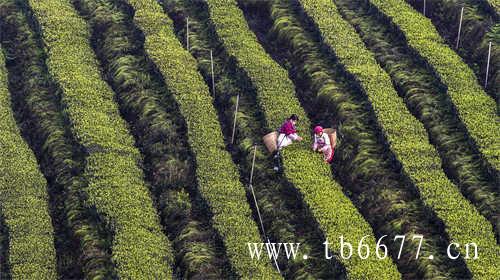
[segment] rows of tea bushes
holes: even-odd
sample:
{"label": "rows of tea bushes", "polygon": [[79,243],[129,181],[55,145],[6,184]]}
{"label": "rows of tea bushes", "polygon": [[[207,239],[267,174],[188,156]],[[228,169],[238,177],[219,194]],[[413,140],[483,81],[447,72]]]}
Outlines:
{"label": "rows of tea bushes", "polygon": [[[493,225],[500,225],[500,200],[497,189],[497,177],[488,173],[488,164],[484,162],[454,110],[452,102],[446,93],[446,89],[418,57],[406,44],[404,40],[397,30],[392,30],[379,19],[370,13],[368,5],[362,1],[352,1],[338,0],[337,5],[342,14],[357,30],[366,45],[375,55],[377,61],[391,77],[399,93],[403,97],[408,108],[424,124],[432,142],[436,147],[441,156],[444,168],[451,179],[455,181],[467,198],[475,205],[479,212],[489,219]],[[500,235],[497,227],[496,234]]]}
{"label": "rows of tea bushes", "polygon": [[93,210],[86,208],[81,190],[86,186],[86,181],[81,175],[84,164],[80,147],[75,141],[69,129],[69,122],[60,102],[60,91],[48,73],[45,63],[45,56],[39,35],[32,27],[31,16],[26,8],[25,3],[13,0],[1,0],[0,5],[0,25],[3,46],[7,55],[7,64],[9,72],[9,81],[13,102],[13,107],[25,137],[37,157],[41,170],[48,181],[51,213],[54,230],[59,276],[63,278],[92,278],[97,277],[112,278],[114,274],[109,253],[109,233],[103,229]]}
{"label": "rows of tea bushes", "polygon": [[[228,149],[232,154],[233,160],[237,165],[245,183],[248,184],[253,156],[253,145],[262,143],[261,136],[266,133],[255,99],[255,91],[244,74],[235,69],[233,61],[213,35],[214,31],[208,23],[208,16],[205,5],[199,5],[199,1],[186,1],[182,4],[178,1],[163,1],[169,16],[173,19],[177,36],[181,42],[185,42],[186,31],[186,17],[189,17],[189,30],[190,51],[197,60],[199,69],[207,83],[211,86],[211,73],[210,50],[213,49],[214,72],[215,82],[214,107],[217,109]],[[293,258],[288,261],[282,253],[278,259],[279,266],[284,278],[316,279],[345,278],[344,272],[339,266],[338,261],[325,259],[323,245],[321,244],[324,239],[297,191],[289,184],[281,173],[276,173],[273,169],[273,161],[263,145],[257,145],[253,185],[254,190],[266,233],[272,242],[289,242],[300,243],[300,253],[309,256],[306,260],[301,257]],[[233,124],[237,95],[240,95],[237,118],[234,143],[231,143]],[[247,190],[247,196],[251,196],[251,191]]]}
{"label": "rows of tea bushes", "polygon": [[408,4],[403,1],[386,1],[375,0],[369,1],[372,5],[373,12],[385,18],[386,22],[393,25],[403,33],[410,47],[414,49],[425,59],[441,80],[447,87],[450,96],[460,117],[482,153],[496,170],[500,170],[500,139],[500,123],[497,113],[495,101],[483,91],[472,71],[451,48],[446,45],[430,21],[416,11]]}
{"label": "rows of tea bushes", "polygon": [[[366,239],[367,244],[375,245],[372,230],[348,198],[344,195],[340,186],[331,176],[331,171],[328,165],[323,163],[318,155],[313,154],[309,149],[311,138],[308,131],[312,126],[294,94],[294,88],[285,71],[267,55],[255,36],[249,29],[242,12],[238,7],[235,1],[207,1],[210,18],[219,39],[224,45],[226,52],[233,58],[239,69],[245,73],[255,88],[258,102],[265,120],[265,127],[268,133],[280,126],[284,119],[293,113],[297,114],[301,120],[298,132],[304,136],[304,143],[295,145],[282,151],[285,177],[302,193],[305,201],[326,237],[330,240],[337,240],[341,234],[351,242],[359,241],[363,235],[369,235]],[[378,260],[372,257],[362,260],[357,255],[348,260],[341,260],[351,278],[367,278],[383,276],[388,279],[399,278],[399,273],[390,259]],[[332,247],[334,254],[339,252],[339,243],[335,242]]]}
{"label": "rows of tea bushes", "polygon": [[86,151],[86,164],[84,176],[88,181],[88,186],[83,190],[88,197],[86,202],[95,207],[113,233],[112,257],[119,278],[144,278],[152,277],[165,279],[171,277],[172,256],[169,241],[163,233],[147,187],[144,182],[141,167],[141,158],[124,121],[120,116],[111,90],[100,77],[97,63],[89,43],[89,33],[83,19],[79,17],[69,2],[54,0],[28,1],[39,23],[44,41],[48,48],[48,56],[47,60],[49,71],[60,84],[62,91],[62,101],[65,105],[72,124],[72,130]]}
{"label": "rows of tea bushes", "polygon": [[[9,279],[56,279],[56,261],[54,245],[54,237],[48,205],[47,182],[40,171],[35,157],[29,147],[21,136],[15,120],[13,114],[8,86],[4,55],[0,53],[0,120],[0,132],[0,172],[1,176],[0,183],[0,212],[7,230],[1,233],[8,235],[8,248],[3,248],[9,254],[1,254],[8,258]],[[8,277],[0,272],[0,278]],[[0,268],[4,273],[8,269]],[[8,262],[2,262],[5,266]]]}
{"label": "rows of tea bushes", "polygon": [[[494,277],[498,272],[492,266],[498,259],[496,253],[497,247],[491,224],[462,196],[457,187],[450,182],[442,170],[439,157],[433,146],[427,141],[426,132],[422,125],[408,112],[403,102],[393,88],[389,75],[382,70],[371,53],[364,46],[363,42],[354,29],[340,15],[335,4],[331,1],[321,0],[301,0],[300,2],[305,12],[315,23],[324,41],[328,45],[368,97],[375,111],[379,123],[383,129],[393,151],[402,165],[403,171],[407,173],[418,189],[423,200],[437,215],[444,222],[448,235],[452,241],[464,244],[474,241],[482,248],[484,257],[476,260],[469,259],[465,261],[472,274],[477,277]],[[465,253],[465,248],[459,248],[460,252]]]}
{"label": "rows of tea bushes", "polygon": [[[486,4],[485,2],[472,0],[458,1],[428,0],[426,4],[426,16],[430,18],[439,33],[450,47],[455,50],[461,11],[464,6],[464,11],[460,39],[459,49],[455,51],[464,59],[474,72],[479,83],[484,87],[487,64],[489,45],[490,41],[492,43],[489,73],[488,78],[487,92],[496,100],[497,104],[500,102],[500,74],[499,70],[500,60],[500,17],[497,12]],[[417,11],[422,12],[423,6],[423,1],[415,0],[407,0]]]}
{"label": "rows of tea bushes", "polygon": [[249,258],[247,242],[260,242],[261,238],[257,229],[257,225],[252,219],[252,215],[243,186],[240,182],[237,169],[231,160],[230,154],[226,152],[221,130],[209,91],[196,67],[196,61],[182,46],[175,36],[173,29],[173,23],[162,10],[161,6],[155,0],[128,0],[127,2],[135,11],[133,21],[142,31],[145,38],[144,47],[146,52],[155,64],[163,77],[169,90],[173,95],[185,120],[187,127],[187,138],[196,160],[196,177],[201,195],[207,202],[213,215],[212,219],[214,227],[222,237],[226,248],[226,253],[235,272],[242,277],[270,279],[279,277],[278,272],[274,271],[268,258],[259,260]]}
{"label": "rows of tea bushes", "polygon": [[[377,237],[421,233],[426,236],[426,243],[421,250],[422,255],[439,255],[439,251],[446,250],[446,242],[441,242],[445,234],[442,227],[433,226],[440,221],[425,207],[411,184],[393,167],[395,163],[394,156],[389,152],[382,136],[375,122],[375,117],[366,101],[350,86],[350,79],[343,74],[339,64],[321,52],[320,44],[307,29],[311,24],[300,22],[301,15],[297,11],[298,7],[288,1],[277,1],[268,7],[269,13],[256,18],[253,29],[258,31],[260,24],[270,17],[273,23],[269,30],[263,30],[267,39],[262,41],[272,55],[283,54],[280,50],[284,48],[288,50],[283,61],[279,60],[288,70],[299,90],[297,91],[307,112],[319,123],[327,123],[334,120],[342,122],[343,145],[338,149],[334,169],[335,176],[342,182],[351,198],[375,230]],[[414,255],[418,243],[408,243],[401,258],[396,258],[400,245],[389,238],[385,241],[403,277],[414,278],[424,278],[438,275],[451,278],[463,275],[463,261],[451,262],[442,256],[431,261],[424,259],[415,260]],[[253,10],[261,13],[267,8],[260,4]],[[245,9],[247,14],[252,14],[251,9]]]}
{"label": "rows of tea bushes", "polygon": [[78,0],[73,3],[88,21],[92,29],[92,44],[104,71],[104,75],[116,93],[118,103],[123,116],[130,124],[138,146],[144,157],[147,178],[151,183],[152,189],[161,218],[174,248],[175,261],[174,272],[182,278],[209,279],[218,279],[229,276],[223,274],[223,259],[217,251],[213,238],[215,234],[212,229],[208,228],[195,213],[188,192],[197,184],[193,178],[193,159],[187,145],[183,123],[174,101],[166,94],[167,90],[155,76],[145,56],[141,39],[136,36],[139,32],[134,26],[126,13],[110,1]]}

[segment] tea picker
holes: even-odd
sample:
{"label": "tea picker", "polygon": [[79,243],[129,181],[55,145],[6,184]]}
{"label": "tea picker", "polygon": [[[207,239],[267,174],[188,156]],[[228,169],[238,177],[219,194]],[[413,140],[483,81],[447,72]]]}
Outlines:
{"label": "tea picker", "polygon": [[[316,126],[313,132],[313,151],[322,152],[324,156],[324,161],[330,164],[332,163],[336,147],[343,137],[341,130],[342,123],[340,123],[337,128],[324,128],[320,126]],[[266,147],[271,154],[276,153],[274,157],[276,161],[274,168],[275,171],[281,171],[281,149],[286,146],[290,145],[295,140],[300,141],[303,139],[297,135],[294,135],[299,138],[290,138],[290,136],[280,132],[284,131],[280,128],[279,130],[269,133],[263,137],[263,141]]]}
{"label": "tea picker", "polygon": [[324,161],[328,163],[332,163],[334,155],[337,139],[337,133],[335,129],[329,128],[325,129],[318,125],[313,130],[314,134],[313,139],[313,145],[312,147],[313,151],[323,153]]}
{"label": "tea picker", "polygon": [[294,114],[287,118],[278,131],[272,132],[263,137],[263,140],[268,150],[272,153],[276,152],[275,158],[277,162],[275,166],[274,165],[274,170],[278,171],[281,169],[280,158],[280,150],[285,147],[293,143],[293,141],[302,141],[302,137],[297,134],[296,124],[299,119],[297,115]]}

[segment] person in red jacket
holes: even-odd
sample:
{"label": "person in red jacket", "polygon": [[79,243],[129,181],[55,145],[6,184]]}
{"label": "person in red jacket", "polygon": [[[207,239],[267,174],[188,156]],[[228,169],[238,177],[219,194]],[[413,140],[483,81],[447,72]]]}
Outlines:
{"label": "person in red jacket", "polygon": [[297,115],[293,114],[283,123],[279,130],[279,135],[277,141],[278,145],[277,145],[279,150],[280,149],[289,145],[293,143],[293,141],[302,141],[302,137],[300,137],[297,133],[296,127],[295,127],[298,120],[299,120]]}

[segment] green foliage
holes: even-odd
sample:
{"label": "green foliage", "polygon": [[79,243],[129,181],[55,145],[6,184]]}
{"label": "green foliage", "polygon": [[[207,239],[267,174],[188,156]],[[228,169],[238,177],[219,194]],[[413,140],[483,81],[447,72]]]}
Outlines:
{"label": "green foliage", "polygon": [[[215,31],[209,21],[207,7],[196,1],[186,1],[182,4],[177,1],[164,1],[167,10],[174,23],[177,36],[182,42],[186,35],[185,30],[186,17],[189,17],[190,51],[197,60],[199,69],[206,81],[211,85],[211,66],[209,58],[209,50],[213,50],[215,84],[216,92],[214,99],[215,107],[219,114],[227,146],[233,155],[233,160],[238,166],[242,179],[248,184],[253,157],[254,143],[261,143],[261,137],[267,129],[263,127],[259,107],[255,99],[256,94],[246,76],[238,70],[214,35]],[[267,236],[272,242],[300,243],[300,252],[309,256],[307,260],[297,258],[288,260],[281,254],[277,261],[284,279],[333,279],[345,278],[345,273],[337,259],[325,260],[322,242],[324,238],[316,223],[312,217],[298,192],[286,179],[282,174],[277,174],[273,169],[274,161],[263,145],[257,145],[254,172],[253,188],[260,211]],[[237,95],[240,95],[239,105],[234,144],[230,143],[232,135],[233,123]],[[252,196],[248,188],[247,196]]]}
{"label": "green foliage", "polygon": [[372,5],[377,8],[380,14],[384,14],[405,35],[409,46],[415,49],[422,57],[426,59],[442,81],[448,88],[448,92],[457,110],[459,115],[479,149],[496,170],[500,170],[500,120],[496,112],[496,105],[494,100],[486,94],[478,83],[472,71],[444,42],[430,21],[416,11],[408,4],[403,1],[390,1],[371,0]]}
{"label": "green foliage", "polygon": [[[328,52],[324,51],[315,33],[307,28],[314,24],[309,22],[296,2],[283,0],[273,2],[268,9],[273,23],[265,41],[269,50],[283,54],[287,59],[281,63],[286,66],[297,87],[297,93],[302,99],[307,112],[320,123],[327,123],[333,120],[341,121],[345,141],[337,148],[333,170],[348,192],[349,196],[373,227],[377,237],[400,235],[423,234],[427,238],[420,251],[422,255],[435,255],[434,259],[430,261],[424,258],[415,259],[414,255],[418,246],[418,241],[408,242],[403,249],[401,258],[396,259],[400,244],[389,239],[385,242],[404,278],[430,278],[435,277],[452,278],[461,277],[467,274],[463,260],[451,261],[439,253],[446,250],[447,242],[443,237],[445,233],[443,227],[434,225],[440,222],[435,216],[423,203],[414,191],[415,187],[397,168],[398,164],[389,150],[380,128],[376,123],[376,116],[370,108],[368,100],[360,91],[353,88],[352,78],[346,75],[339,62],[334,60]],[[266,16],[256,17],[257,22],[265,21]],[[264,11],[267,7],[257,6],[256,11]],[[284,48],[288,51],[283,53],[279,50]]]}
{"label": "green foliage", "polygon": [[93,211],[84,206],[82,190],[87,184],[82,175],[84,164],[80,146],[76,144],[69,128],[69,123],[60,103],[60,91],[47,70],[45,63],[45,53],[41,47],[41,38],[31,29],[29,20],[32,16],[27,14],[26,3],[15,0],[1,0],[0,5],[4,48],[7,54],[9,73],[9,82],[13,98],[15,111],[19,114],[18,121],[26,138],[37,156],[42,171],[49,182],[49,194],[51,199],[52,219],[54,224],[56,253],[57,254],[59,277],[67,279],[80,278],[114,278],[109,249],[109,233],[102,229],[103,225]]}
{"label": "green foliage", "polygon": [[[338,0],[337,4],[344,17],[355,27],[366,45],[375,55],[376,59],[389,74],[399,91],[403,96],[408,108],[422,121],[426,128],[431,140],[439,151],[443,162],[443,168],[449,171],[448,176],[457,182],[466,196],[478,208],[479,212],[485,216],[492,222],[493,226],[500,225],[500,198],[498,194],[496,177],[488,174],[489,166],[478,152],[455,112],[451,100],[446,93],[446,89],[412,50],[408,48],[401,34],[387,26],[377,15],[370,12],[369,5],[361,1],[346,1]],[[500,231],[496,227],[495,232],[499,236]]]}
{"label": "green foliage", "polygon": [[0,175],[0,211],[5,221],[9,237],[8,260],[11,279],[57,279],[53,231],[48,207],[47,182],[38,169],[38,165],[35,157],[21,136],[13,115],[7,83],[7,74],[4,56],[0,52]]}
{"label": "green foliage", "polygon": [[[369,225],[359,213],[352,203],[342,192],[340,185],[332,179],[331,171],[328,165],[324,164],[319,157],[311,152],[309,145],[311,140],[308,130],[312,126],[294,94],[294,88],[292,82],[288,79],[286,71],[278,66],[265,52],[249,29],[242,12],[234,1],[213,0],[207,2],[209,9],[210,17],[219,38],[223,43],[228,54],[235,59],[239,68],[246,72],[257,91],[257,100],[265,117],[267,131],[275,130],[291,113],[298,114],[301,120],[299,131],[305,137],[304,144],[296,144],[283,151],[285,175],[303,195],[305,201],[326,237],[333,241],[338,241],[338,236],[343,235],[351,242],[359,241],[363,235],[369,235],[367,241],[371,246],[375,246],[375,239]],[[399,273],[389,259],[381,261],[374,258],[363,260],[354,256],[349,260],[341,260],[348,272],[348,276],[356,279],[363,278],[375,278],[384,277],[388,279],[399,278]],[[334,242],[333,252],[339,252],[338,242]]]}
{"label": "green foliage", "polygon": [[[470,0],[427,0],[426,16],[430,18],[442,37],[451,48],[455,49],[458,30],[458,23],[460,19],[461,12],[461,8],[464,7],[463,20],[462,24],[459,48],[456,52],[464,59],[474,72],[479,83],[484,87],[489,46],[489,42],[492,43],[488,83],[486,90],[496,101],[498,106],[500,102],[500,47],[500,24],[499,19],[500,15],[484,1]],[[419,0],[407,0],[415,9],[421,12],[422,10],[423,1]],[[496,2],[500,5],[500,1]]]}
{"label": "green foliage", "polygon": [[29,1],[36,17],[40,24],[44,40],[48,48],[48,69],[58,81],[63,91],[62,98],[72,123],[74,135],[87,151],[85,174],[89,184],[84,190],[88,196],[88,204],[95,207],[99,214],[103,216],[113,233],[112,257],[119,277],[124,278],[142,279],[150,277],[171,278],[172,257],[168,240],[163,234],[147,188],[143,180],[143,174],[139,166],[141,162],[140,154],[136,148],[124,122],[120,117],[110,89],[100,78],[97,64],[89,44],[89,35],[84,21],[78,16],[69,3],[56,0]]}
{"label": "green foliage", "polygon": [[486,0],[490,6],[494,9],[497,15],[500,15],[500,1],[496,0]]}
{"label": "green foliage", "polygon": [[222,270],[225,268],[222,263],[226,260],[219,255],[213,239],[216,234],[208,224],[209,217],[195,217],[192,211],[204,211],[204,208],[192,210],[191,198],[184,190],[192,191],[196,185],[194,177],[194,163],[188,147],[187,141],[183,134],[185,129],[182,124],[182,118],[173,99],[165,87],[159,82],[161,78],[151,73],[151,66],[146,60],[141,39],[135,37],[138,33],[137,28],[133,26],[131,16],[110,1],[84,0],[74,0],[75,6],[88,20],[93,32],[92,44],[104,71],[104,75],[116,93],[118,103],[123,116],[131,125],[137,144],[144,156],[146,175],[152,186],[152,191],[164,225],[175,250],[176,264],[180,264],[174,270],[179,272],[181,278],[198,279],[219,279],[224,278]]}
{"label": "green foliage", "polygon": [[188,140],[197,162],[196,176],[201,194],[208,203],[213,215],[213,225],[222,237],[225,244],[228,257],[236,273],[245,278],[256,278],[269,279],[279,277],[267,259],[253,260],[249,257],[248,252],[247,242],[257,242],[261,240],[246,199],[244,188],[240,182],[238,172],[229,155],[225,150],[222,133],[208,89],[201,76],[197,71],[195,59],[185,50],[174,35],[172,21],[164,14],[160,6],[153,0],[127,0],[135,10],[134,22],[143,31],[145,38],[145,49],[164,77],[168,88],[173,94],[185,119],[188,130]]}
{"label": "green foliage", "polygon": [[[437,216],[444,221],[450,239],[461,244],[475,242],[482,250],[482,257],[476,260],[465,260],[474,276],[494,279],[498,273],[492,265],[498,261],[497,253],[498,248],[491,226],[462,195],[457,188],[447,178],[441,168],[439,157],[436,151],[427,140],[426,133],[422,125],[410,114],[392,86],[389,76],[380,67],[373,56],[364,46],[363,42],[352,27],[341,17],[334,3],[327,0],[300,0],[304,11],[315,21],[324,41],[334,52],[348,72],[352,73],[369,98],[392,149],[402,165],[404,170],[417,186],[425,203],[436,212]],[[462,245],[459,252],[466,253]],[[398,15],[405,15],[398,10]]]}

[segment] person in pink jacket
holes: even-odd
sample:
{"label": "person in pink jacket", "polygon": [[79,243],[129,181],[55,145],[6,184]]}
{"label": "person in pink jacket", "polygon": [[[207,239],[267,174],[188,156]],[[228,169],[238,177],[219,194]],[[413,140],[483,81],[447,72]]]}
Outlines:
{"label": "person in pink jacket", "polygon": [[280,128],[279,131],[279,137],[278,135],[277,143],[278,149],[280,149],[289,145],[293,143],[293,141],[302,141],[302,137],[300,137],[297,133],[296,127],[295,126],[298,120],[298,116],[294,114],[287,119],[286,120]]}
{"label": "person in pink jacket", "polygon": [[330,163],[332,162],[334,153],[335,143],[331,143],[330,138],[328,134],[323,132],[323,128],[320,126],[316,126],[314,129],[314,140],[312,148],[314,152],[315,151],[322,152],[325,162]]}

